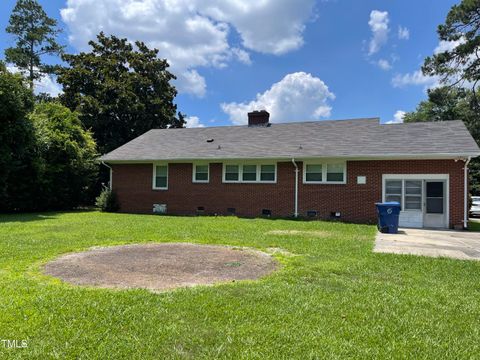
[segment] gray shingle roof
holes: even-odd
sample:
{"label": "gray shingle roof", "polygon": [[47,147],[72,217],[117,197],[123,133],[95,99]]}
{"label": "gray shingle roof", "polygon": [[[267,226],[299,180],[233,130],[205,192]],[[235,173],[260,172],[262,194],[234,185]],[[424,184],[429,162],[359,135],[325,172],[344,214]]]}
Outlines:
{"label": "gray shingle roof", "polygon": [[[380,125],[378,118],[353,120],[302,122],[275,124],[265,127],[231,126],[178,129],[153,129],[100,158],[104,161],[180,160],[211,159],[252,159],[261,158],[280,159],[320,157],[325,158],[346,158],[435,157],[476,156],[480,155],[480,150],[468,131],[461,121],[430,122]],[[206,141],[214,138],[213,142]]]}

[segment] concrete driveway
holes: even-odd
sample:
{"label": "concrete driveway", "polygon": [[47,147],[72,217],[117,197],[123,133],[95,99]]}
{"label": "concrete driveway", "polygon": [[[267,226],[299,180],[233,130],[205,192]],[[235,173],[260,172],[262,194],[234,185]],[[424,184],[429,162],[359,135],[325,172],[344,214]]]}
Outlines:
{"label": "concrete driveway", "polygon": [[375,242],[374,252],[401,254],[408,254],[435,257],[446,257],[465,260],[480,260],[480,233],[461,231],[439,230],[413,229],[400,229],[399,234],[388,234],[378,233]]}

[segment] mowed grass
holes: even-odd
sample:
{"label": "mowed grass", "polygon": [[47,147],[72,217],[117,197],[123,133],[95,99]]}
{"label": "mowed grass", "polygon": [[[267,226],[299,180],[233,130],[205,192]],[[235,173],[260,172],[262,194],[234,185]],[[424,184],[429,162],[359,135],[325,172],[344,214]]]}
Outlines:
{"label": "mowed grass", "polygon": [[[28,340],[28,347],[23,349],[5,349],[0,342],[0,358],[59,359],[152,359],[227,358],[231,359],[396,358],[445,359],[476,358],[480,353],[480,262],[371,253],[376,229],[370,226],[323,222],[309,222],[282,220],[241,219],[230,217],[165,217],[87,212],[0,215],[0,339]],[[280,271],[260,280],[191,288],[162,293],[153,293],[146,290],[111,290],[73,286],[41,274],[41,264],[64,253],[100,246],[145,242],[185,242],[246,246],[263,250],[278,248],[285,250],[275,255],[282,265]]]}
{"label": "mowed grass", "polygon": [[469,227],[467,228],[471,231],[479,232],[480,230],[480,221],[479,219],[475,219],[475,220],[469,222]]}

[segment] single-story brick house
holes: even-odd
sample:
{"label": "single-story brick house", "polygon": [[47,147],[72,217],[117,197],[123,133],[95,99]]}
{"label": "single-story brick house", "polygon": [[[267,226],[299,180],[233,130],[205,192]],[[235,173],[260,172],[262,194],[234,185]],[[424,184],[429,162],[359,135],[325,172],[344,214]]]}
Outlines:
{"label": "single-story brick house", "polygon": [[407,227],[457,228],[467,226],[468,163],[472,157],[480,156],[480,149],[461,121],[434,122],[380,125],[379,118],[270,124],[267,111],[249,113],[249,125],[197,128],[151,130],[100,158],[111,170],[111,187],[117,194],[122,212],[144,213],[161,212],[186,215],[203,214],[286,217],[297,216],[324,219],[335,218],[346,221],[372,223],[376,221],[375,203],[382,201],[400,201],[402,208],[399,225]]}

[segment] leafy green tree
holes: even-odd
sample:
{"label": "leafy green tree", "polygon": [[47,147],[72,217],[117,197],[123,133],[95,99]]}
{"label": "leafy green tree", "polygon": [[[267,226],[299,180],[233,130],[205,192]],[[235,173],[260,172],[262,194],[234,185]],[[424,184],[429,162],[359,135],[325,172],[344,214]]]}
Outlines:
{"label": "leafy green tree", "polygon": [[[480,79],[480,0],[462,0],[459,5],[454,5],[448,13],[445,23],[439,26],[437,32],[439,36],[440,40],[450,42],[457,45],[451,49],[426,58],[422,70],[425,75],[438,75],[444,83],[463,84],[471,84],[471,87],[475,92],[477,83]],[[474,102],[478,103],[476,97]]]}
{"label": "leafy green tree", "polygon": [[68,209],[87,203],[92,187],[95,182],[98,170],[96,145],[90,132],[85,131],[76,113],[56,102],[44,102],[36,105],[33,112],[29,116],[34,126],[35,130],[38,153],[41,159],[40,178],[38,185],[37,202],[42,209]]}
{"label": "leafy green tree", "polygon": [[63,47],[58,44],[56,40],[59,33],[56,20],[47,16],[40,4],[35,0],[18,0],[9,19],[9,24],[6,29],[7,32],[14,35],[16,40],[15,47],[10,47],[5,50],[6,61],[14,64],[27,75],[31,89],[33,89],[34,80],[40,78],[43,74],[51,72],[51,68],[43,63],[42,56],[47,55],[58,55],[62,53]]}
{"label": "leafy green tree", "polygon": [[[461,88],[442,87],[428,90],[428,100],[420,102],[415,111],[407,113],[404,118],[405,122],[439,121],[458,120],[463,120],[465,124],[478,144],[480,145],[480,114],[476,109],[474,95],[471,90]],[[473,159],[470,166],[472,181],[472,192],[480,196],[480,160]]]}
{"label": "leafy green tree", "polygon": [[34,100],[32,91],[28,87],[21,75],[9,73],[4,65],[0,63],[0,211],[19,211],[34,208],[34,199],[29,195],[34,191],[37,178],[37,158],[35,150],[35,144],[34,129],[30,121],[26,117],[33,107]]}
{"label": "leafy green tree", "polygon": [[78,111],[83,124],[92,131],[101,153],[108,152],[153,128],[182,127],[184,120],[176,117],[176,106],[173,101],[177,93],[170,81],[176,77],[167,70],[169,65],[166,60],[157,58],[158,50],[150,50],[143,42],[136,42],[135,47],[125,39],[121,39],[114,36],[107,37],[101,32],[97,37],[98,42],[90,41],[91,52],[74,55],[62,55],[63,60],[70,66],[58,70],[58,82],[63,85],[63,93],[60,97],[62,103],[73,111]]}

